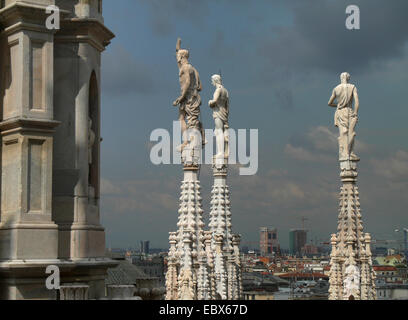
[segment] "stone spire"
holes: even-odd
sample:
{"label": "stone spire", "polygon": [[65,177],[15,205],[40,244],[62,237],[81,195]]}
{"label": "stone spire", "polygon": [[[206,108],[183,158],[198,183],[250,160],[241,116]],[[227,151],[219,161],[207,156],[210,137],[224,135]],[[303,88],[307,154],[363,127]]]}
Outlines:
{"label": "stone spire", "polygon": [[371,239],[369,233],[363,233],[363,225],[359,197],[359,191],[356,185],[357,177],[357,164],[358,160],[348,160],[344,161],[340,161],[342,186],[340,193],[340,197],[338,223],[338,230],[337,234],[333,234],[331,240],[332,247],[331,260],[329,299],[332,300],[372,300],[376,298],[375,283],[375,275],[372,266],[370,243]]}
{"label": "stone spire", "polygon": [[177,238],[177,232],[170,232],[169,240],[170,246],[168,257],[168,263],[167,268],[168,270],[166,274],[166,295],[165,300],[177,300],[178,294],[178,284],[177,261],[177,254],[176,250]]}
{"label": "stone spire", "polygon": [[229,188],[226,181],[227,177],[228,161],[227,157],[222,158],[214,157],[213,164],[214,184],[213,184],[209,227],[212,234],[212,244],[215,255],[214,266],[214,275],[216,279],[216,299],[229,300],[237,300],[241,298],[242,285],[241,284],[241,265],[239,251],[240,236],[232,234],[232,228]]}
{"label": "stone spire", "polygon": [[172,104],[179,107],[179,117],[183,141],[182,145],[177,148],[181,153],[181,160],[184,171],[184,177],[181,184],[180,203],[178,214],[177,233],[170,233],[170,249],[168,259],[168,270],[166,276],[166,300],[184,300],[209,299],[211,294],[211,284],[210,273],[211,269],[207,261],[209,256],[205,246],[208,241],[208,235],[204,231],[202,202],[200,182],[198,177],[200,169],[203,140],[203,127],[199,120],[201,100],[199,93],[202,89],[198,71],[188,62],[189,51],[181,48],[181,39],[178,39],[176,47],[176,55],[180,79],[181,94]]}
{"label": "stone spire", "polygon": [[166,287],[167,291],[166,296],[166,300],[209,300],[211,296],[211,282],[210,275],[211,269],[208,263],[208,251],[205,246],[209,244],[207,239],[209,235],[204,233],[204,228],[202,202],[200,182],[198,179],[200,146],[189,148],[193,144],[189,144],[184,149],[182,153],[182,159],[184,170],[184,178],[181,185],[179,214],[177,226],[178,228],[177,232],[170,233],[170,248],[168,258],[168,268],[166,276]]}
{"label": "stone spire", "polygon": [[233,300],[240,299],[242,290],[241,279],[241,267],[239,251],[239,247],[240,237],[232,234],[232,225],[229,188],[227,184],[228,163],[229,153],[229,123],[228,121],[230,108],[229,95],[227,90],[223,85],[221,75],[214,74],[211,78],[212,84],[215,88],[213,99],[209,101],[208,105],[212,109],[215,126],[216,148],[217,152],[213,159],[213,169],[214,181],[212,191],[210,219],[209,227],[212,234],[212,246],[214,254],[214,276],[216,280],[215,299],[227,300]]}

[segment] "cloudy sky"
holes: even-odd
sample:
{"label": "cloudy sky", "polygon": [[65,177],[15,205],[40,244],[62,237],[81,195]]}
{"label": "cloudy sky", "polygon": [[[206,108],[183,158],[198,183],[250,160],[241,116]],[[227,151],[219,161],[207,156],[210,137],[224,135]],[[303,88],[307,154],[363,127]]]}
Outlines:
{"label": "cloudy sky", "polygon": [[[337,158],[337,131],[333,123],[334,110],[326,105],[332,90],[339,82],[339,74],[347,70],[358,88],[361,102],[356,151],[362,159],[359,165],[359,184],[365,230],[379,239],[395,239],[402,236],[393,231],[398,227],[408,227],[408,180],[407,109],[408,59],[408,0],[352,0],[361,9],[361,30],[350,30],[345,27],[347,0],[284,0],[280,1],[260,0],[119,0],[104,2],[105,24],[117,35],[103,55],[102,111],[102,222],[107,230],[107,245],[111,247],[137,247],[140,240],[150,240],[152,247],[167,248],[168,232],[176,230],[179,190],[182,173],[181,165],[154,166],[149,159],[150,133],[157,128],[171,129],[173,120],[177,120],[177,109],[171,105],[179,93],[178,71],[175,59],[176,37],[182,37],[184,47],[190,49],[190,61],[199,71],[203,85],[201,114],[205,128],[213,128],[212,116],[206,102],[212,97],[211,75],[222,70],[223,81],[231,96],[230,126],[234,128],[259,129],[259,170],[256,176],[239,176],[238,170],[231,170],[229,180],[232,197],[234,231],[243,235],[243,244],[259,241],[259,228],[263,226],[277,227],[282,247],[288,247],[288,229],[301,227],[301,216],[308,217],[305,226],[310,230],[309,237],[318,242],[328,239],[330,234],[336,231],[338,202],[337,197],[340,185]],[[211,183],[211,172],[208,165],[203,167],[201,175],[205,212],[208,218]]]}

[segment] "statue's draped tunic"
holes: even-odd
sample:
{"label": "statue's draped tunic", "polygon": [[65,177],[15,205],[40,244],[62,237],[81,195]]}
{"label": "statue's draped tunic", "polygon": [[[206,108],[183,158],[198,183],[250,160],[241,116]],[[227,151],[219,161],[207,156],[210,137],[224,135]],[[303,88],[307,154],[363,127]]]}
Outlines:
{"label": "statue's draped tunic", "polygon": [[213,109],[213,118],[216,119],[220,119],[224,124],[224,128],[228,128],[229,105],[229,98],[227,90],[224,88],[219,88],[216,90],[220,90],[218,100],[217,98],[216,103]]}
{"label": "statue's draped tunic", "polygon": [[180,109],[185,111],[186,115],[187,123],[187,128],[199,128],[200,126],[199,116],[200,114],[201,98],[199,94],[198,88],[200,88],[199,79],[197,79],[196,74],[198,74],[194,67],[190,64],[186,64],[180,71],[180,83],[183,87],[182,77],[183,73],[188,73],[190,80],[190,84],[185,97],[180,104]]}
{"label": "statue's draped tunic", "polygon": [[340,84],[334,89],[333,93],[336,97],[338,102],[337,110],[336,110],[334,118],[334,122],[336,127],[340,127],[349,128],[349,122],[350,116],[353,112],[352,108],[353,94],[355,86],[351,84]]}

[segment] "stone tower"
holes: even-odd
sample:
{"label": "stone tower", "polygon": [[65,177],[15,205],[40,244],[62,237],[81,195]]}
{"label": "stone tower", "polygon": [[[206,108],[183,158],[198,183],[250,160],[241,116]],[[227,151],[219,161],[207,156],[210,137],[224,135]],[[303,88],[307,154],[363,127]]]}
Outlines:
{"label": "stone tower", "polygon": [[[45,288],[46,270],[47,265],[56,265],[60,268],[61,285],[76,283],[85,286],[89,299],[104,297],[104,280],[107,268],[113,266],[113,262],[105,257],[105,234],[99,218],[100,160],[100,83],[101,54],[114,36],[104,25],[101,0],[2,0],[0,12],[1,36],[0,64],[1,86],[1,168],[0,279],[0,297],[6,299],[55,299],[59,293]],[[60,10],[60,29],[47,29],[45,21],[50,16],[45,12],[48,5],[56,5]]]}

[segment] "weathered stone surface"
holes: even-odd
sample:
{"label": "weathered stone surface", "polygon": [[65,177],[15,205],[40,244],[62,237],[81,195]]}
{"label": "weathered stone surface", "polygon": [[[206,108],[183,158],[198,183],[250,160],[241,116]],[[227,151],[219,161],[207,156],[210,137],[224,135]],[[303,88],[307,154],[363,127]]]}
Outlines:
{"label": "weathered stone surface", "polygon": [[[100,136],[100,55],[114,35],[103,24],[101,0],[33,0],[27,1],[5,0],[0,9],[1,36],[0,53],[0,66],[2,71],[0,104],[3,111],[0,121],[0,131],[2,140],[1,157],[0,268],[0,296],[12,299],[56,298],[55,292],[45,289],[45,268],[51,263],[61,268],[61,283],[81,282],[82,286],[89,286],[89,298],[104,298],[104,278],[108,267],[115,265],[110,259],[105,258],[105,234],[99,218]],[[46,7],[52,3],[61,8],[61,29],[57,31],[45,28]],[[89,132],[94,132],[94,139],[89,149]]]}

